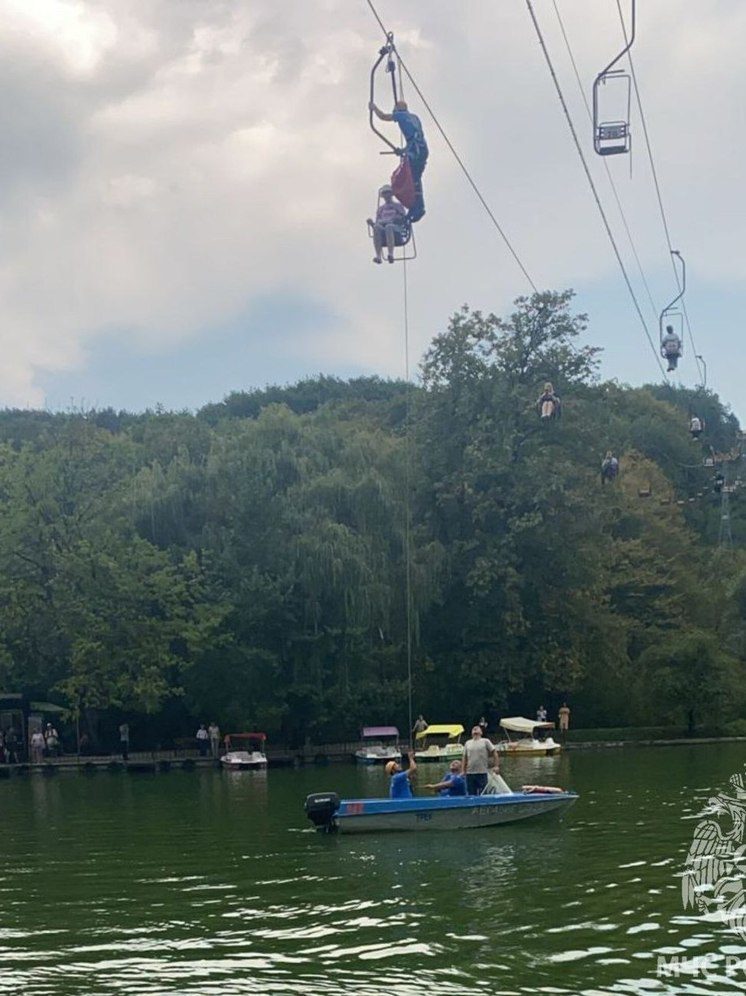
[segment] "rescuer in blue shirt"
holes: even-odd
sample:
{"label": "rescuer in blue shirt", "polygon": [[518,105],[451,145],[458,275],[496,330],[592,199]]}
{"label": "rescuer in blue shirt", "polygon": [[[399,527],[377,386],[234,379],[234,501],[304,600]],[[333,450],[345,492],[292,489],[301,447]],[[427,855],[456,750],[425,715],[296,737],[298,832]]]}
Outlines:
{"label": "rescuer in blue shirt", "polygon": [[429,151],[420,118],[409,110],[405,100],[397,100],[391,114],[381,111],[373,102],[369,102],[369,108],[380,120],[397,122],[405,142],[404,152],[409,162],[416,191],[416,200],[409,212],[409,218],[412,223],[420,220],[425,214],[424,200],[421,179],[428,159]]}
{"label": "rescuer in blue shirt", "polygon": [[462,767],[462,763],[458,760],[453,760],[449,766],[449,771],[439,783],[432,784],[428,784],[424,787],[438,791],[441,796],[467,796],[467,791],[466,780],[461,773]]}
{"label": "rescuer in blue shirt", "polygon": [[400,764],[393,760],[388,762],[385,767],[386,774],[391,777],[389,795],[391,799],[412,798],[413,794],[410,781],[416,770],[416,766],[413,753],[410,751],[408,755],[409,759],[409,767],[404,771]]}

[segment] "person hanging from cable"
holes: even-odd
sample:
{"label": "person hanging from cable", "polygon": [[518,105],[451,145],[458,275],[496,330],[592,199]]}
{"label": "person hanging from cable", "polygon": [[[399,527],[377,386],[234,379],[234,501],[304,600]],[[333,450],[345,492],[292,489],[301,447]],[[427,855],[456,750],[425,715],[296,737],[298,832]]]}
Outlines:
{"label": "person hanging from cable", "polygon": [[375,221],[368,218],[368,223],[373,235],[375,254],[373,262],[381,265],[383,248],[387,247],[387,258],[389,263],[395,263],[394,251],[395,247],[405,245],[409,236],[409,223],[406,210],[403,205],[394,199],[393,190],[390,184],[384,184],[379,191],[379,197],[383,201],[378,205]]}
{"label": "person hanging from cable", "polygon": [[393,121],[397,123],[405,140],[404,156],[406,161],[402,166],[407,165],[411,171],[415,194],[413,202],[409,209],[408,216],[411,224],[421,220],[425,213],[424,199],[421,178],[427,162],[429,152],[420,118],[409,110],[406,101],[400,99],[395,102],[393,111],[389,114],[380,110],[373,100],[369,101],[369,108],[381,121]]}
{"label": "person hanging from cable", "polygon": [[672,325],[666,325],[666,332],[661,341],[661,354],[668,363],[667,371],[670,372],[675,370],[682,351],[682,345],[680,337],[675,333]]}
{"label": "person hanging from cable", "polygon": [[693,439],[698,439],[702,433],[704,428],[704,424],[702,419],[695,415],[691,417],[689,430]]}
{"label": "person hanging from cable", "polygon": [[556,419],[560,417],[561,413],[561,399],[555,394],[553,386],[549,381],[544,386],[543,392],[537,401],[537,405],[541,419]]}
{"label": "person hanging from cable", "polygon": [[601,482],[603,486],[607,482],[613,482],[617,476],[619,471],[619,462],[609,449],[606,453],[601,465]]}

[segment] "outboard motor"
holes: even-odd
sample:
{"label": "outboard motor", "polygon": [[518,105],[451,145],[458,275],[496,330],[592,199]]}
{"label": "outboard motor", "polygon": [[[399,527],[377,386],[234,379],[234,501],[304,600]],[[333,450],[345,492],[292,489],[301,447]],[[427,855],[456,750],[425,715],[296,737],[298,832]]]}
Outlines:
{"label": "outboard motor", "polygon": [[340,805],[340,799],[338,794],[333,792],[314,793],[307,796],[304,806],[306,814],[316,828],[326,832],[332,832],[336,830],[335,815]]}

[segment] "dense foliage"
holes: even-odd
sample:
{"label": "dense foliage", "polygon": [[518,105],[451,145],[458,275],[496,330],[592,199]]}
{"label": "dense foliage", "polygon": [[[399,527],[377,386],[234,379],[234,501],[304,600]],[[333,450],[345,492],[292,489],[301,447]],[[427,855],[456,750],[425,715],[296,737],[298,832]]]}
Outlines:
{"label": "dense foliage", "polygon": [[[363,722],[407,724],[407,589],[410,609],[414,706],[432,721],[472,721],[482,713],[533,711],[541,699],[553,710],[567,697],[576,725],[675,724],[723,726],[740,715],[746,650],[746,559],[738,543],[746,534],[738,490],[730,496],[734,549],[721,548],[721,500],[711,485],[719,468],[731,484],[738,475],[739,426],[713,393],[662,386],[634,389],[596,379],[597,350],[577,345],[587,326],[566,292],[519,299],[509,319],[461,310],[425,355],[419,387],[367,377],[347,382],[323,377],[289,387],[235,395],[196,414],[0,412],[0,687],[58,699],[93,735],[125,715],[155,740],[193,732],[194,720],[217,720],[224,729],[267,728],[273,737],[290,741],[344,739]],[[562,419],[539,420],[535,401],[547,380],[564,399]],[[606,449],[620,457],[621,475],[602,487],[599,465]],[[703,439],[691,440],[687,419],[695,412],[707,421]],[[715,452],[732,458],[707,469],[702,458]]]}

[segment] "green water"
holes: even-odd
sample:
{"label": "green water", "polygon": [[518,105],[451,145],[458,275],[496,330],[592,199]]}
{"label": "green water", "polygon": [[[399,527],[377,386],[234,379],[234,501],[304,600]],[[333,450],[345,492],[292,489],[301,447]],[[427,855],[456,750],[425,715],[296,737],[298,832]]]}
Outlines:
{"label": "green water", "polygon": [[537,781],[575,787],[582,797],[563,821],[551,816],[525,824],[447,834],[328,837],[307,830],[301,804],[307,792],[335,787],[344,795],[377,795],[386,787],[382,771],[342,766],[261,773],[182,772],[154,775],[115,774],[36,776],[0,781],[0,992],[37,996],[56,994],[330,994],[452,996],[479,993],[716,993],[745,991],[746,975],[657,979],[658,956],[746,955],[746,947],[728,927],[682,910],[680,874],[701,807],[746,763],[745,745],[570,752],[561,758],[504,762],[508,782]]}

